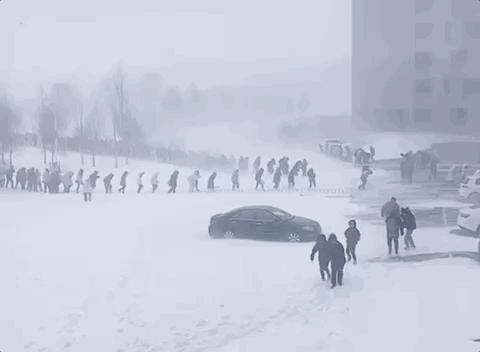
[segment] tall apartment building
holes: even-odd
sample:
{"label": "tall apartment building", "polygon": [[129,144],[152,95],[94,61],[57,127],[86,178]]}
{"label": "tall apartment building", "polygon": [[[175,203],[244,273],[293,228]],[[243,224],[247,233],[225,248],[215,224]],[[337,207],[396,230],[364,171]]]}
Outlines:
{"label": "tall apartment building", "polygon": [[445,133],[480,134],[480,0],[405,0],[401,1],[369,0],[352,0],[353,24],[352,40],[353,44],[352,73],[352,108],[354,127],[381,130],[427,130]]}

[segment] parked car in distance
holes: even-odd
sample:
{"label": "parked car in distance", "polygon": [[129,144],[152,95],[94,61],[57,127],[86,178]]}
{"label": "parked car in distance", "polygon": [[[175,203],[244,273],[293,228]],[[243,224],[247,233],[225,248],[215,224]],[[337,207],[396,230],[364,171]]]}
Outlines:
{"label": "parked car in distance", "polygon": [[465,180],[460,184],[459,189],[459,196],[462,198],[474,203],[480,203],[480,175],[475,175],[471,176],[466,176]]}
{"label": "parked car in distance", "polygon": [[330,154],[331,148],[335,146],[340,146],[346,142],[342,140],[337,138],[332,138],[334,139],[329,139],[324,141],[323,143],[319,144],[320,148],[324,152],[328,154]]}
{"label": "parked car in distance", "polygon": [[313,242],[322,232],[320,225],[317,221],[298,216],[295,216],[281,209],[271,206],[248,206],[237,208],[222,214],[216,214],[211,217],[208,231],[211,238],[239,238],[278,241],[287,241],[292,243],[305,242]]}
{"label": "parked car in distance", "polygon": [[480,204],[475,204],[465,209],[461,209],[457,218],[457,224],[461,229],[471,233],[478,234],[476,235],[480,236]]}

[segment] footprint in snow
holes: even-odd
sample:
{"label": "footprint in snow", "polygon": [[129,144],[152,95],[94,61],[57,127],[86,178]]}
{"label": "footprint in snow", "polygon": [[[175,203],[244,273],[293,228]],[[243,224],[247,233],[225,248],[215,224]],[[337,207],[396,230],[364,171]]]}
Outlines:
{"label": "footprint in snow", "polygon": [[27,344],[23,346],[25,347],[23,348],[27,349],[31,347],[36,344],[36,343],[32,341]]}
{"label": "footprint in snow", "polygon": [[116,330],[117,335],[118,334],[122,334],[124,331],[124,329],[122,328],[120,328]]}

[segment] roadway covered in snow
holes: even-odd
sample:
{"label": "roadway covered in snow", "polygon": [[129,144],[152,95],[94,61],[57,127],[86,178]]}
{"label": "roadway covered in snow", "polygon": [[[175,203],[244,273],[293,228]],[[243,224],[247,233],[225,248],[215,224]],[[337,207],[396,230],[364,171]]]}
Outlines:
{"label": "roadway covered in snow", "polygon": [[[478,318],[480,287],[477,264],[461,258],[421,263],[370,263],[369,259],[386,256],[386,242],[383,227],[367,221],[357,221],[363,236],[358,248],[359,264],[346,266],[345,285],[332,290],[319,278],[318,263],[308,260],[312,244],[271,243],[243,240],[213,240],[206,234],[210,215],[244,205],[267,204],[319,221],[325,233],[336,232],[342,241],[349,215],[361,212],[365,205],[352,203],[346,198],[280,193],[165,194],[165,188],[154,195],[147,190],[139,195],[135,193],[135,176],[142,170],[149,174],[159,171],[166,181],[175,167],[133,159],[128,166],[122,165],[116,173],[116,185],[121,171],[129,169],[131,176],[126,194],[95,192],[91,203],[84,203],[80,194],[45,194],[0,190],[0,274],[2,278],[2,299],[0,303],[0,348],[4,351],[134,351],[138,352],[249,351],[359,351],[470,350],[472,343],[467,339],[478,337]],[[306,157],[316,170],[319,187],[351,187],[357,183],[358,169],[310,152],[255,147],[242,153],[254,158],[253,150],[266,159],[288,155],[293,159]],[[420,228],[414,235],[418,246],[417,253],[476,249],[476,239],[451,236],[448,228]],[[40,151],[26,150],[14,156],[16,166],[42,167]],[[63,167],[76,171],[80,166],[77,154],[59,158]],[[102,176],[112,171],[113,159],[99,157],[97,168]],[[186,177],[194,170],[181,169],[180,188],[187,191]],[[230,174],[221,174],[218,179],[222,187],[230,187]],[[253,184],[253,175],[243,176],[241,184]]]}

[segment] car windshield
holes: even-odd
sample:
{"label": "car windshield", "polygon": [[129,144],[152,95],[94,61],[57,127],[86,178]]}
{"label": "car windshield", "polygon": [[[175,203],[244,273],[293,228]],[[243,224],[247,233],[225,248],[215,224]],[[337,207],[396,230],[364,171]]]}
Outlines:
{"label": "car windshield", "polygon": [[280,210],[276,210],[271,212],[282,220],[288,220],[293,218],[293,215],[290,214],[284,211]]}

